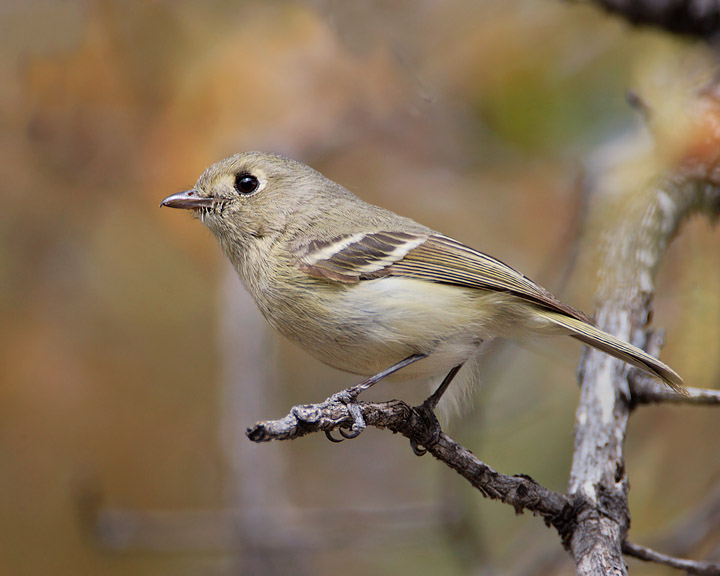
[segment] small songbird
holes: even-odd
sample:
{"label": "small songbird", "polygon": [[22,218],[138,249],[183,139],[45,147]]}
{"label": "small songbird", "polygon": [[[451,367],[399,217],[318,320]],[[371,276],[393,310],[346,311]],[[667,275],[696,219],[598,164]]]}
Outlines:
{"label": "small songbird", "polygon": [[[537,335],[566,334],[658,377],[673,389],[684,394],[681,377],[665,364],[641,350],[595,327],[583,313],[561,302],[548,291],[504,263],[407,218],[368,203],[306,165],[278,155],[250,152],[233,155],[209,167],[191,190],[174,194],[163,200],[162,206],[192,210],[215,236],[257,305],[271,326],[327,365],[369,378],[340,398],[353,403],[358,393],[383,378],[426,381],[439,387],[430,399],[433,409],[458,371],[467,382],[473,370],[459,368],[473,365],[482,344],[497,337],[520,338]],[[363,429],[360,422],[345,436],[355,436]]]}

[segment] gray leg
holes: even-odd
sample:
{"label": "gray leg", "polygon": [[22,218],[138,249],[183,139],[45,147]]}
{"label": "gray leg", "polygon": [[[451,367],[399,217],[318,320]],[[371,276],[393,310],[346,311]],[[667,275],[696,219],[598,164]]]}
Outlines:
{"label": "gray leg", "polygon": [[425,400],[424,404],[434,410],[439,402],[440,399],[447,389],[449,385],[462,367],[464,364],[459,364],[451,369],[442,382],[432,395]]}

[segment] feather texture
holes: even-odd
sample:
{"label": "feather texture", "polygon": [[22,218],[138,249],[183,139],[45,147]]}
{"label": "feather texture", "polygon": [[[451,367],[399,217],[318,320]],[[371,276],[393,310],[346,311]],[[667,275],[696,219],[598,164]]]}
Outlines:
{"label": "feather texture", "polygon": [[657,376],[682,395],[687,395],[687,391],[683,387],[682,378],[668,366],[642,350],[625,342],[614,336],[599,329],[593,325],[581,322],[576,319],[550,312],[543,312],[543,316],[559,326],[567,329],[571,336],[589,345],[639,368]]}
{"label": "feather texture", "polygon": [[548,291],[501,261],[468,247],[453,239],[439,234],[423,235],[400,232],[377,232],[370,234],[360,234],[341,236],[326,242],[312,242],[298,251],[302,270],[312,276],[323,277],[342,282],[354,283],[362,280],[390,276],[400,276],[491,291],[507,292],[545,308],[557,311],[585,322],[590,321],[583,313],[561,302]]}
{"label": "feather texture", "polygon": [[340,236],[327,241],[314,241],[300,248],[296,253],[300,260],[300,268],[309,275],[345,283],[353,283],[386,277],[404,277],[477,289],[482,291],[507,293],[536,306],[536,314],[580,341],[658,376],[676,391],[685,394],[680,376],[666,365],[643,351],[599,329],[581,312],[561,302],[548,291],[501,261],[468,247],[453,239],[436,233],[426,235],[403,232],[384,231]]}

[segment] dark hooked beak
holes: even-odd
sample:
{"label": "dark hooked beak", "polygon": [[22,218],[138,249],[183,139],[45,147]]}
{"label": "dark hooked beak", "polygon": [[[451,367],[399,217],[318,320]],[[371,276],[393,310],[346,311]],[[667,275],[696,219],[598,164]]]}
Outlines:
{"label": "dark hooked beak", "polygon": [[161,202],[161,206],[165,206],[173,208],[186,209],[197,209],[211,207],[216,200],[210,197],[201,197],[196,190],[189,190],[170,195]]}

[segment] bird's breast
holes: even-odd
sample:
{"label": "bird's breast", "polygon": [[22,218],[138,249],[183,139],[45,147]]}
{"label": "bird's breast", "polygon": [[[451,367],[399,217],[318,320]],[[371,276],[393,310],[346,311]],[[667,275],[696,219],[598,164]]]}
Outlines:
{"label": "bird's breast", "polygon": [[273,327],[326,364],[348,372],[369,376],[377,373],[413,354],[422,353],[429,357],[400,371],[395,379],[426,379],[443,374],[474,355],[482,342],[491,339],[493,335],[488,316],[477,303],[482,291],[400,277],[386,277],[379,279],[362,281],[355,284],[342,284],[312,279],[311,285],[300,279],[294,282],[268,283],[256,299],[263,313]]}

